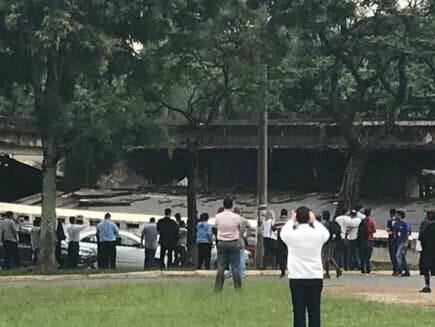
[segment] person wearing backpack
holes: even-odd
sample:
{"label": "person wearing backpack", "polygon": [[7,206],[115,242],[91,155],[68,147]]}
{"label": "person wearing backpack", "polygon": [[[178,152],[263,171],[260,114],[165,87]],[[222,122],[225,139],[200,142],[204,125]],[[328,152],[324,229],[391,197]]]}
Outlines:
{"label": "person wearing backpack", "polygon": [[336,278],[338,278],[342,275],[342,271],[336,261],[334,257],[335,247],[336,249],[337,242],[341,237],[341,229],[337,222],[330,220],[331,214],[329,211],[323,211],[322,216],[323,224],[328,230],[330,234],[329,240],[323,245],[322,252],[322,258],[324,270],[325,269],[324,278],[330,279],[329,269],[331,264],[335,267],[336,271]]}
{"label": "person wearing backpack", "polygon": [[371,217],[371,209],[366,209],[364,213],[365,217],[361,222],[358,229],[358,236],[361,264],[361,272],[363,275],[367,275],[371,273],[371,258],[373,250],[374,242],[374,234],[376,231],[376,229],[374,221]]}

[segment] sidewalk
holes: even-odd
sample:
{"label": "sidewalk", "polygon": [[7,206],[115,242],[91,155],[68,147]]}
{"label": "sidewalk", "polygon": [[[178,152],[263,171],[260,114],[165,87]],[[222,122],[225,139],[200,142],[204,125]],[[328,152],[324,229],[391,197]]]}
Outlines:
{"label": "sidewalk", "polygon": [[[157,270],[153,271],[144,271],[120,273],[76,274],[41,275],[26,275],[4,276],[0,276],[0,283],[27,281],[51,281],[74,280],[127,279],[139,279],[174,278],[214,278],[216,274],[215,270],[173,271],[164,271]],[[279,270],[247,270],[245,274],[248,277],[278,277],[280,274]],[[392,271],[377,271],[373,273],[376,276],[390,276]],[[358,276],[361,274],[357,271],[351,271],[347,272],[344,272],[344,276]],[[414,276],[418,275],[418,271],[413,271],[410,273]]]}

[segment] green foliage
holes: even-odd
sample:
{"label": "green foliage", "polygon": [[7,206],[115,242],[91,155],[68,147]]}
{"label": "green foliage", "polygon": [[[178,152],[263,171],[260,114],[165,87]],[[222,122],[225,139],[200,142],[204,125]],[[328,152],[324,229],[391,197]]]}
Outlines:
{"label": "green foliage", "polygon": [[28,1],[21,0],[17,1],[0,0],[0,57],[2,61],[0,67],[0,115],[35,116],[41,133],[44,147],[46,139],[56,139],[56,148],[51,150],[54,158],[66,157],[66,183],[77,185],[92,183],[100,173],[105,172],[137,142],[155,141],[157,135],[161,136],[159,142],[166,141],[154,115],[149,113],[147,103],[141,94],[130,92],[123,76],[127,72],[134,53],[133,45],[134,39],[138,34],[144,39],[156,38],[159,32],[155,27],[148,34],[139,29],[152,25],[150,21],[160,21],[153,7],[146,1],[50,1],[46,0]]}
{"label": "green foliage", "polygon": [[[435,50],[433,38],[434,13],[426,7],[427,2],[419,1],[407,5],[403,2],[390,0],[362,1],[323,0],[321,1],[284,1],[275,12],[274,24],[284,24],[294,31],[294,45],[289,54],[292,64],[288,69],[290,80],[282,98],[286,107],[290,110],[313,116],[321,117],[326,114],[341,124],[348,124],[364,119],[377,119],[385,121],[420,117],[428,119],[434,116],[434,84],[432,67]],[[334,74],[338,74],[337,94],[332,94],[333,88],[331,79]],[[403,63],[403,70],[399,67]]]}
{"label": "green foliage", "polygon": [[65,132],[69,141],[66,143],[65,154],[66,161],[65,168],[65,177],[63,183],[65,187],[78,187],[84,185],[92,185],[103,173],[108,173],[115,164],[122,160],[131,148],[148,144],[163,146],[169,143],[169,138],[158,119],[152,110],[148,110],[146,106],[151,106],[139,95],[129,93],[123,76],[110,82],[104,82],[96,88],[86,83],[77,84],[74,94],[74,99],[66,108],[68,115],[68,122],[65,126]]}
{"label": "green foliage", "polygon": [[[219,116],[236,117],[245,116],[252,110],[264,106],[266,100],[271,107],[280,102],[276,101],[278,87],[267,78],[267,67],[270,63],[270,75],[272,75],[274,54],[266,44],[269,43],[266,32],[267,19],[267,10],[263,6],[253,9],[245,2],[225,1],[184,1],[175,2],[166,17],[171,21],[171,29],[166,32],[164,40],[158,43],[145,44],[139,56],[142,60],[141,70],[132,72],[132,79],[140,81],[151,98],[162,107],[178,113],[195,128],[206,125]],[[145,72],[145,82],[136,76]]]}

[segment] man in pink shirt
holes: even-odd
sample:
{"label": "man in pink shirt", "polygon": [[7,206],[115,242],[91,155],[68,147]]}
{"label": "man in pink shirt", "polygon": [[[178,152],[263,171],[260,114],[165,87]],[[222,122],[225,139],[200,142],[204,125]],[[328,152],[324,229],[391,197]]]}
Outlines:
{"label": "man in pink shirt", "polygon": [[241,289],[240,262],[240,226],[243,222],[241,216],[231,211],[233,204],[232,199],[227,198],[223,200],[224,212],[218,213],[215,217],[215,223],[217,230],[217,248],[218,252],[217,257],[218,266],[215,285],[215,291],[221,291],[223,287],[225,278],[224,274],[226,266],[229,264],[231,267],[232,275],[235,289]]}

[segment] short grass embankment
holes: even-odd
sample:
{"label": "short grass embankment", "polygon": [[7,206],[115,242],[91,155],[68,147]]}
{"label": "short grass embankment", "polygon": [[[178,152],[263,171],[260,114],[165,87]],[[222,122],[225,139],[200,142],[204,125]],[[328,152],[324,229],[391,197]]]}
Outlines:
{"label": "short grass embankment", "polygon": [[[55,327],[70,326],[172,326],[200,327],[217,326],[241,326],[246,327],[291,326],[291,307],[289,302],[288,285],[285,281],[268,279],[246,279],[241,292],[234,292],[230,281],[221,293],[213,293],[213,279],[158,280],[143,282],[122,283],[103,285],[99,284],[86,286],[76,285],[0,286],[0,326],[34,326]],[[435,310],[413,306],[390,305],[351,298],[341,295],[325,295],[322,312],[323,326],[338,327],[399,326],[435,326]]]}

